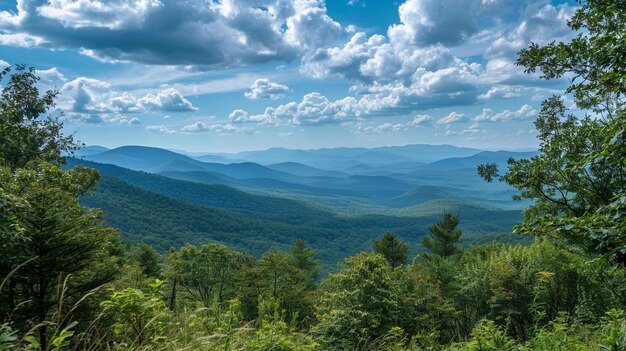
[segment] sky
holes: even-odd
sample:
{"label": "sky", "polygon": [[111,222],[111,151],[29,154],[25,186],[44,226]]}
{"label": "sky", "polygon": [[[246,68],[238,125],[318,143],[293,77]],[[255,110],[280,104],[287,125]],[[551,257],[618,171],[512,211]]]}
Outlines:
{"label": "sky", "polygon": [[37,68],[41,90],[55,89],[60,92],[54,114],[62,119],[65,133],[73,133],[83,144],[108,146],[143,145],[199,152],[234,152],[274,147],[311,148],[350,146],[369,147],[424,143],[513,150],[536,148],[537,144],[533,122],[544,98],[562,93],[568,81],[545,81],[515,65],[518,51],[533,42],[540,44],[571,39],[574,33],[565,24],[577,8],[574,1],[522,0],[189,0],[0,0],[0,67],[22,63]]}

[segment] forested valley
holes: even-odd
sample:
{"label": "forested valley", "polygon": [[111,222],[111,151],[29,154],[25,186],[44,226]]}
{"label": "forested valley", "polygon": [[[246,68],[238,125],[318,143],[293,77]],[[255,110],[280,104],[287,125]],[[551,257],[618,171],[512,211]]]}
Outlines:
{"label": "forested valley", "polygon": [[[39,91],[36,70],[20,64],[1,71],[0,113],[0,350],[243,350],[260,351],[333,350],[626,350],[626,55],[626,5],[623,0],[589,0],[582,3],[568,25],[579,34],[571,41],[531,46],[519,52],[517,64],[547,80],[569,77],[571,85],[563,93],[588,114],[580,117],[569,113],[562,95],[545,99],[535,122],[540,151],[527,159],[509,159],[505,170],[494,163],[476,164],[476,172],[487,182],[504,182],[517,190],[514,199],[528,202],[513,231],[497,242],[486,239],[466,241],[461,225],[474,219],[446,209],[418,223],[422,231],[409,239],[412,217],[340,217],[284,199],[270,200],[222,186],[188,182],[68,157],[83,146],[71,135],[63,134],[60,119],[48,115],[55,103],[57,91]],[[485,225],[471,227],[477,232],[503,222],[496,212],[473,213]],[[218,200],[226,209],[213,211],[201,205]],[[207,232],[207,237],[196,237],[195,231]],[[221,199],[203,197],[210,191]]]}

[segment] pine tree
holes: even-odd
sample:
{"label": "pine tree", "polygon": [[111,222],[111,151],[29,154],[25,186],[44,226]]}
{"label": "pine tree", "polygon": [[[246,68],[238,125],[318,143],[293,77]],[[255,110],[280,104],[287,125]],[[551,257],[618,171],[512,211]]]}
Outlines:
{"label": "pine tree", "polygon": [[393,233],[387,232],[378,240],[375,240],[373,244],[374,252],[378,253],[384,256],[391,266],[392,267],[397,267],[405,263],[408,256],[408,247],[404,241],[398,239]]}
{"label": "pine tree", "polygon": [[422,238],[421,242],[423,246],[431,250],[433,254],[446,258],[458,253],[461,252],[461,248],[457,244],[457,243],[463,232],[457,228],[460,221],[458,216],[444,211],[443,219],[433,225],[429,229],[429,236]]}
{"label": "pine tree", "polygon": [[47,347],[47,322],[52,315],[60,313],[58,306],[61,292],[64,306],[71,306],[93,290],[112,280],[118,271],[118,257],[120,250],[117,231],[103,226],[100,211],[86,208],[78,204],[78,197],[94,187],[98,176],[96,170],[80,167],[65,172],[56,165],[44,162],[37,162],[14,173],[6,167],[0,167],[0,184],[5,191],[20,198],[16,203],[4,204],[3,210],[17,220],[13,239],[0,246],[0,256],[4,257],[0,271],[5,276],[8,271],[20,267],[9,278],[0,296],[3,302],[0,311],[10,313],[17,327],[28,329],[36,325],[42,347]]}

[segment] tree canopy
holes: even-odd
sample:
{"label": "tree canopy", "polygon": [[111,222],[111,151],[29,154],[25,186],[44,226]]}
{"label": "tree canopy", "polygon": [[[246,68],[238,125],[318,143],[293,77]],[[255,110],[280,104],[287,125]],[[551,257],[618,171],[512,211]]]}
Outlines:
{"label": "tree canopy", "polygon": [[538,134],[540,154],[527,160],[509,160],[507,172],[500,174],[495,164],[480,165],[477,172],[488,181],[498,178],[519,189],[518,199],[529,199],[535,201],[525,212],[524,222],[515,228],[517,232],[561,238],[589,252],[600,252],[621,265],[626,264],[626,222],[626,115],[625,105],[626,81],[626,14],[624,0],[591,0],[585,1],[569,22],[570,28],[578,33],[572,41],[553,43],[543,46],[534,44],[520,52],[517,64],[532,72],[539,70],[543,79],[569,78],[571,83],[564,93],[572,95],[577,106],[585,116],[569,113],[561,96],[553,96],[544,101],[535,124]]}
{"label": "tree canopy", "polygon": [[0,81],[7,79],[0,96],[0,164],[4,164],[13,170],[24,166],[30,161],[36,159],[57,163],[62,162],[64,153],[71,153],[79,147],[71,135],[65,136],[62,132],[62,125],[57,119],[44,115],[52,110],[55,106],[54,100],[60,92],[54,90],[50,90],[41,95],[37,85],[40,79],[37,75],[34,68],[28,68],[23,65],[16,65],[13,74],[11,66],[0,71]]}

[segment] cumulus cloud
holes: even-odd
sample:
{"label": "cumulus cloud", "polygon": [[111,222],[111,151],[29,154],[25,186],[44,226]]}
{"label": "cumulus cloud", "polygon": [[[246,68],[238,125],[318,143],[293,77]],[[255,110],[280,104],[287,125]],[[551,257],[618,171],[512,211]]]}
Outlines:
{"label": "cumulus cloud", "polygon": [[271,114],[267,113],[252,115],[245,111],[240,109],[236,109],[229,114],[229,119],[234,123],[247,123],[270,124],[275,124],[276,122],[275,118]]}
{"label": "cumulus cloud", "polygon": [[494,11],[504,7],[501,1],[477,0],[408,0],[399,7],[401,23],[391,28],[390,35],[408,38],[418,44],[423,45],[441,44],[446,45],[457,45],[478,32],[479,28],[479,21],[484,21],[494,15]]}
{"label": "cumulus cloud", "polygon": [[305,51],[322,46],[340,36],[341,26],[327,15],[323,0],[226,0],[221,2],[197,0],[183,1],[171,0],[22,0],[17,3],[17,12],[0,11],[0,43],[5,45],[36,46],[80,49],[82,53],[106,61],[131,61],[151,64],[195,66],[207,69],[230,67],[276,60],[291,60]]}
{"label": "cumulus cloud", "polygon": [[456,112],[451,112],[450,114],[437,120],[437,124],[441,124],[446,125],[457,123],[464,122],[469,120],[469,117],[467,115],[458,113]]}
{"label": "cumulus cloud", "polygon": [[[156,94],[147,94],[139,99],[131,93],[117,91],[108,82],[85,77],[80,77],[63,84],[60,90],[61,94],[59,98],[58,106],[60,110],[76,113],[90,114],[119,113],[136,113],[150,111],[184,112],[198,110],[176,90],[171,88],[165,89]],[[47,76],[53,76],[49,71]]]}
{"label": "cumulus cloud", "polygon": [[[452,97],[447,91],[454,88],[455,81],[458,85],[467,84],[459,80],[463,79],[446,70],[437,74],[428,74],[422,77],[421,88],[406,86],[399,82],[381,85],[358,86],[358,96],[349,96],[335,100],[331,100],[319,92],[312,92],[304,95],[300,101],[293,101],[274,107],[267,107],[263,113],[254,115],[242,110],[234,110],[229,117],[234,123],[253,122],[268,124],[317,125],[338,124],[360,120],[371,117],[409,114],[416,110],[425,110],[430,108],[450,105],[450,101],[460,104],[468,104],[476,100],[477,92],[473,91],[459,92],[455,91]],[[430,119],[423,119],[414,123],[427,123]]]}
{"label": "cumulus cloud", "polygon": [[406,122],[392,123],[387,122],[379,125],[365,125],[358,122],[356,132],[358,134],[377,134],[396,133],[407,130],[413,128],[431,125],[433,121],[432,117],[428,115],[416,115],[410,120]]}
{"label": "cumulus cloud", "polygon": [[374,126],[368,126],[358,125],[356,132],[358,134],[380,134],[395,133],[403,131],[407,129],[407,125],[403,123],[387,123],[389,122]]}
{"label": "cumulus cloud", "polygon": [[[301,65],[301,72],[316,79],[340,78],[355,81],[352,92],[363,96],[353,98],[358,106],[370,105],[367,109],[357,109],[364,115],[379,112],[397,114],[436,107],[472,105],[482,100],[515,98],[521,96],[524,90],[523,84],[533,85],[546,84],[524,74],[522,68],[515,66],[515,54],[532,41],[543,43],[571,35],[565,23],[575,9],[568,5],[555,6],[543,3],[528,5],[508,1],[470,0],[460,2],[453,0],[408,0],[399,7],[400,23],[388,27],[386,35],[376,34],[369,36],[362,32],[355,32],[344,45],[319,49],[305,57]],[[453,45],[470,42],[475,37],[490,38],[492,44],[483,48],[483,59],[479,63],[457,57]],[[490,17],[499,12],[505,13],[523,13],[518,22]]]}
{"label": "cumulus cloud", "polygon": [[478,96],[479,101],[480,100],[505,99],[509,99],[519,97],[522,95],[522,89],[518,87],[502,86],[493,86],[486,92]]}
{"label": "cumulus cloud", "polygon": [[60,88],[69,80],[55,67],[51,68],[46,70],[37,70],[36,73],[40,78],[39,85],[43,86],[45,90],[46,89]]}
{"label": "cumulus cloud", "polygon": [[498,113],[495,113],[492,109],[484,108],[481,113],[473,118],[472,120],[476,122],[502,122],[516,120],[529,120],[535,118],[538,112],[529,105],[525,104],[518,109],[519,110],[512,111],[508,109]]}
{"label": "cumulus cloud", "polygon": [[163,125],[147,125],[145,129],[149,131],[160,133],[171,134],[173,134],[177,132],[175,130]]}
{"label": "cumulus cloud", "polygon": [[196,122],[186,125],[181,129],[182,132],[189,133],[203,133],[214,132],[222,134],[231,134],[239,131],[240,129],[234,125],[229,123],[223,124],[210,124],[200,121],[196,121]]}
{"label": "cumulus cloud", "polygon": [[567,4],[563,4],[556,6],[549,4],[543,5],[536,3],[530,5],[524,12],[517,23],[510,29],[499,33],[485,52],[483,56],[487,59],[484,72],[481,76],[481,82],[490,83],[515,85],[524,84],[537,84],[537,80],[515,65],[517,54],[521,49],[527,47],[531,42],[544,45],[553,41],[567,41],[575,35],[567,25],[567,22],[575,12],[576,8]]}
{"label": "cumulus cloud", "polygon": [[286,92],[289,90],[289,87],[285,85],[273,82],[268,79],[262,78],[264,79],[258,79],[250,86],[250,90],[244,94],[246,98],[251,99],[278,99],[284,97]]}
{"label": "cumulus cloud", "polygon": [[432,116],[426,115],[417,115],[415,116],[414,116],[413,120],[408,123],[409,125],[414,126],[424,126],[432,124],[433,120]]}
{"label": "cumulus cloud", "polygon": [[158,111],[181,112],[198,110],[185,98],[176,89],[168,88],[158,93],[157,95],[149,94],[138,100],[139,104],[145,108]]}

